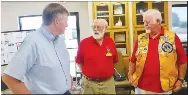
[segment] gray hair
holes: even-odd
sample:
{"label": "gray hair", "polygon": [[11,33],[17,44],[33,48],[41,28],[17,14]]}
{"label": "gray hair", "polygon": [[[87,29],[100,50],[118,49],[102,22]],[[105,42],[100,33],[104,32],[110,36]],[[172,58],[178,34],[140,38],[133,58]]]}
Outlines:
{"label": "gray hair", "polygon": [[156,9],[150,9],[143,13],[143,16],[148,15],[152,16],[153,18],[160,21],[161,24],[162,22],[162,17],[160,12]]}
{"label": "gray hair", "polygon": [[97,20],[102,20],[104,22],[105,26],[108,26],[108,23],[105,19],[94,19],[93,24],[93,26],[96,21]]}
{"label": "gray hair", "polygon": [[51,24],[54,18],[55,18],[60,14],[67,14],[68,16],[69,13],[67,9],[60,4],[56,3],[49,3],[51,4],[47,5],[43,11],[42,20],[43,18],[43,24],[46,25],[46,26]]}

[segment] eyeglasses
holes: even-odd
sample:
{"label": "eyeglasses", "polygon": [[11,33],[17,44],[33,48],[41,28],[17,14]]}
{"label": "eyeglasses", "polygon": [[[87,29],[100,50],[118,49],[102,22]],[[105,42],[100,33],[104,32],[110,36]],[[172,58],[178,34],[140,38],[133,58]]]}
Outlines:
{"label": "eyeglasses", "polygon": [[149,24],[151,22],[149,21],[143,21],[143,23]]}
{"label": "eyeglasses", "polygon": [[102,30],[107,27],[103,26],[92,26],[92,28],[93,30],[97,28],[97,30]]}

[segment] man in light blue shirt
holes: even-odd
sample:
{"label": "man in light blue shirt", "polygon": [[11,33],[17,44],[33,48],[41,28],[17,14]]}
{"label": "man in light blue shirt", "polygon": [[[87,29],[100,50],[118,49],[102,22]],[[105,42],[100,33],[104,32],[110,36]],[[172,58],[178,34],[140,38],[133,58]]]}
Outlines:
{"label": "man in light blue shirt", "polygon": [[61,5],[57,3],[52,3],[48,5],[47,5],[43,11],[43,24],[41,28],[27,36],[20,48],[11,61],[8,66],[5,70],[3,75],[2,78],[5,83],[11,91],[15,94],[70,94],[70,91],[69,93],[71,83],[70,80],[70,65],[69,54],[66,48],[63,36],[60,34],[64,33],[65,28],[67,27],[68,13],[67,9],[65,8]]}

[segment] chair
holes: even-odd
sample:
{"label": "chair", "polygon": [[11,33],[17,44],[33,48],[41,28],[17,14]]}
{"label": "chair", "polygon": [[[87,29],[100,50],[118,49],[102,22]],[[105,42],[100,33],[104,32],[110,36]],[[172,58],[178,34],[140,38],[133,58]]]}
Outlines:
{"label": "chair", "polygon": [[129,58],[124,59],[121,53],[121,52],[118,51],[118,54],[119,62],[114,65],[114,67],[116,70],[115,69],[115,74],[113,75],[117,76],[118,74],[118,72],[121,76],[125,77],[125,80],[121,81],[115,81],[115,87],[117,88],[121,88],[128,89],[129,90],[129,94],[131,94],[131,91],[133,88],[128,80],[128,72],[129,62]]}

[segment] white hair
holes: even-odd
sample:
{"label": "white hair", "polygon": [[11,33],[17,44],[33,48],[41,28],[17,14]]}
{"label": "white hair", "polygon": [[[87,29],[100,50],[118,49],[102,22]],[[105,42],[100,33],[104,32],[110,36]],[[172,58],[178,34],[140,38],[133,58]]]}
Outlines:
{"label": "white hair", "polygon": [[97,20],[102,20],[104,22],[105,26],[108,26],[108,23],[105,19],[94,19],[93,24],[93,26],[96,21]]}
{"label": "white hair", "polygon": [[150,9],[143,13],[143,16],[148,15],[152,16],[153,18],[160,21],[161,24],[162,22],[162,17],[160,12],[156,9]]}

